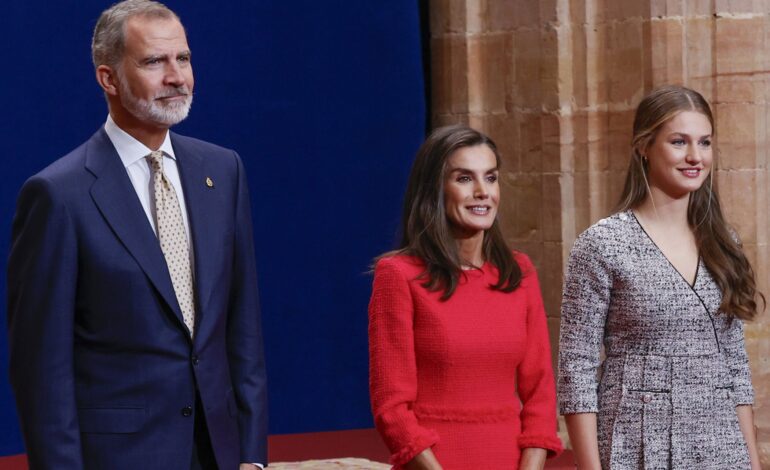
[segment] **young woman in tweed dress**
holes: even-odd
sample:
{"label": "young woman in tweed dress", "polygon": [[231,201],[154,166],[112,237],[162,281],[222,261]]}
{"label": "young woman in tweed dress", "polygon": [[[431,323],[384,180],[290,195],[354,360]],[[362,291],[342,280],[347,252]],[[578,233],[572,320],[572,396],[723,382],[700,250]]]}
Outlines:
{"label": "young woman in tweed dress", "polygon": [[[753,394],[742,323],[756,316],[758,294],[752,270],[735,235],[724,220],[714,184],[713,119],[709,105],[699,93],[683,87],[671,86],[657,89],[644,98],[637,109],[633,127],[632,156],[618,212],[602,220],[579,236],[570,254],[563,295],[558,388],[560,413],[564,414],[579,469],[649,469],[713,470],[759,469],[752,410]],[[600,359],[603,345],[605,360]]]}
{"label": "young woman in tweed dress", "polygon": [[555,455],[562,447],[556,432],[556,400],[546,319],[535,269],[526,255],[509,251],[497,223],[499,157],[494,143],[483,134],[461,125],[436,129],[419,150],[411,172],[404,203],[402,244],[399,250],[381,256],[377,262],[369,311],[370,369],[370,395],[376,427],[391,451],[391,461],[397,469],[420,470],[482,469],[487,470],[542,469],[547,455]]}

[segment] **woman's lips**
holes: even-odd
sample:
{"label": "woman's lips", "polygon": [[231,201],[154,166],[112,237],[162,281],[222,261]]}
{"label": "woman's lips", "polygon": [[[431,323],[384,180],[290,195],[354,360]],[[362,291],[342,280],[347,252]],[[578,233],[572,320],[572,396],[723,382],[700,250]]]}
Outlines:
{"label": "woman's lips", "polygon": [[489,213],[490,207],[491,206],[480,206],[476,205],[478,206],[469,206],[467,207],[473,214],[478,215],[485,215]]}
{"label": "woman's lips", "polygon": [[702,170],[703,169],[697,168],[687,168],[685,169],[679,169],[680,172],[685,176],[689,178],[697,178]]}

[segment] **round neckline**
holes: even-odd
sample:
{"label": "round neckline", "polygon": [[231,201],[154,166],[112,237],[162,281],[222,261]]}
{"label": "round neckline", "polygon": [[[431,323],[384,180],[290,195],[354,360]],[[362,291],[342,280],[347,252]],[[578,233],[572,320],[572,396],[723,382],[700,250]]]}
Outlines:
{"label": "round neckline", "polygon": [[461,270],[464,271],[484,270],[487,265],[489,264],[489,260],[484,260],[482,264],[480,266],[470,265],[462,265],[461,263]]}
{"label": "round neckline", "polygon": [[489,261],[485,261],[481,266],[477,267],[472,267],[469,269],[462,269],[461,272],[466,278],[482,278],[486,276],[488,269]]}

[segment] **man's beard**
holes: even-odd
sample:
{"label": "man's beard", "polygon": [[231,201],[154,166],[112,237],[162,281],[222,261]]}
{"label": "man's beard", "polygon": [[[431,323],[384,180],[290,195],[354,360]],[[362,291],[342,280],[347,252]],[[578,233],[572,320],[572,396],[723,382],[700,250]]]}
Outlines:
{"label": "man's beard", "polygon": [[[187,86],[168,87],[160,92],[149,100],[137,97],[132,93],[127,83],[122,74],[119,74],[119,80],[120,98],[123,105],[130,113],[143,122],[150,122],[169,127],[179,123],[188,116],[192,103],[193,96]],[[156,101],[160,98],[184,95],[185,99],[181,101],[161,102],[163,101]]]}

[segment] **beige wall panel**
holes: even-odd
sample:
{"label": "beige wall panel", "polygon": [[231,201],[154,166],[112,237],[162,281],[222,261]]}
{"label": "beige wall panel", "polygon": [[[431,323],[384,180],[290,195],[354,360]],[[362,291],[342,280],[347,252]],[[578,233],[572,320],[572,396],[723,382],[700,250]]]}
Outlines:
{"label": "beige wall panel", "polygon": [[716,70],[719,75],[726,75],[751,74],[759,72],[758,65],[758,54],[764,49],[762,41],[764,37],[764,28],[765,18],[758,16],[722,16],[715,21],[715,39],[714,44],[716,55]]}
{"label": "beige wall panel", "polygon": [[429,20],[431,34],[433,37],[450,34],[466,34],[466,12],[465,3],[454,0],[431,0]]}
{"label": "beige wall panel", "polygon": [[432,92],[433,114],[454,114],[467,112],[469,107],[468,96],[468,87],[467,52],[468,48],[467,39],[462,36],[444,36],[431,39],[431,69],[435,71],[440,70],[452,71],[445,74],[434,74],[431,88]]}
{"label": "beige wall panel", "polygon": [[468,111],[474,114],[501,113],[506,112],[506,79],[510,74],[510,70],[508,58],[511,54],[512,44],[512,39],[510,35],[505,33],[495,33],[476,36],[467,38],[467,57],[468,70],[467,81]]}
{"label": "beige wall panel", "polygon": [[714,5],[715,0],[684,0],[684,8],[686,12],[687,16],[691,17],[702,16],[708,16],[713,14],[715,10]]}
{"label": "beige wall panel", "polygon": [[661,17],[670,17],[683,16],[685,9],[685,3],[681,0],[650,0],[650,9],[649,13],[652,18]]}
{"label": "beige wall panel", "polygon": [[765,1],[759,0],[715,0],[715,10],[717,13],[731,15],[736,15],[748,13],[761,13],[767,10],[767,5]]}
{"label": "beige wall panel", "polygon": [[685,26],[684,22],[678,18],[667,18],[665,19],[655,19],[649,22],[650,35],[657,39],[650,44],[650,69],[653,86],[674,83],[683,83],[685,79],[685,69],[684,64],[686,56],[686,50],[684,46]]}

